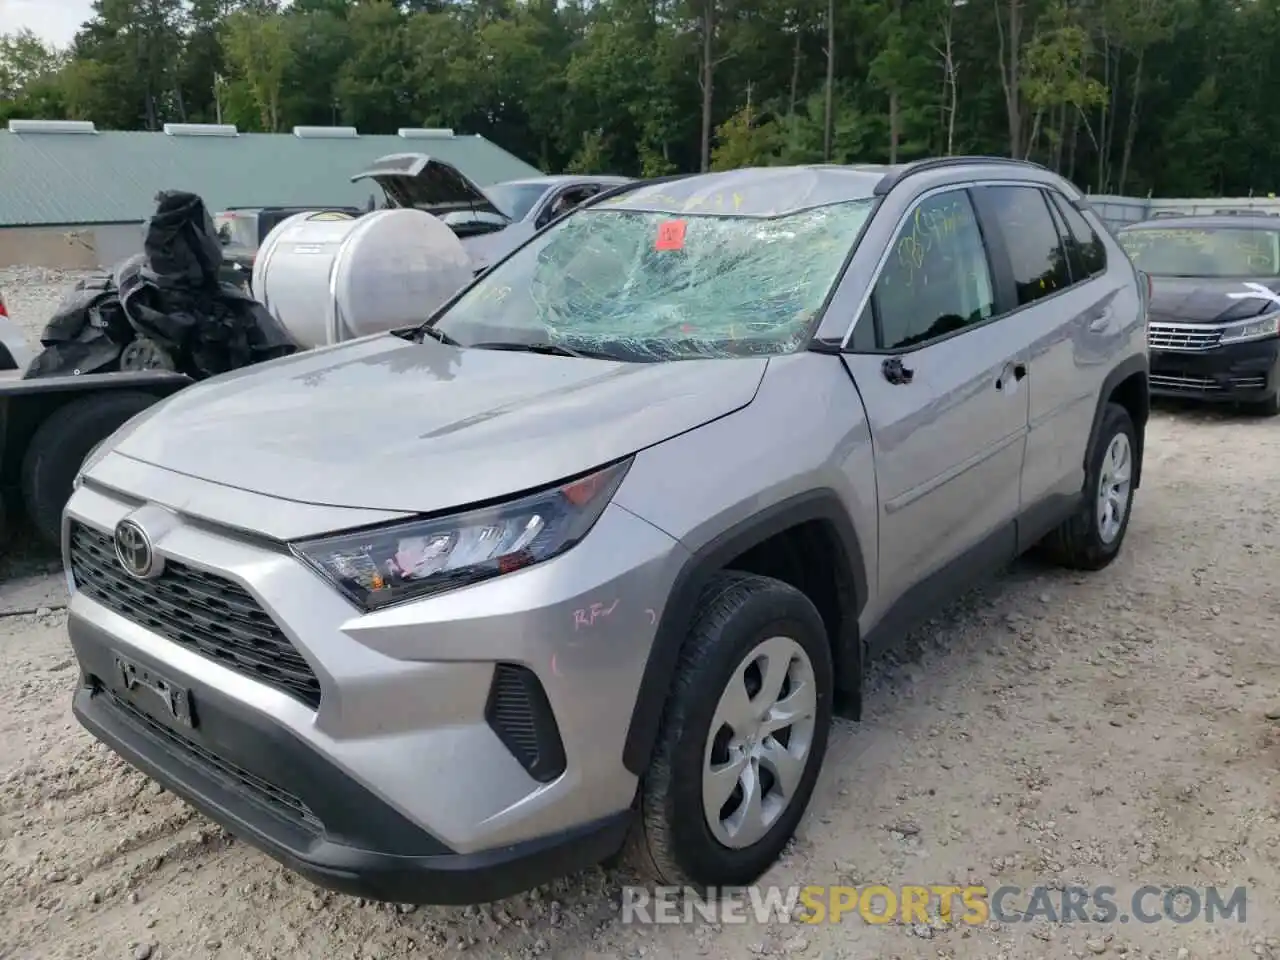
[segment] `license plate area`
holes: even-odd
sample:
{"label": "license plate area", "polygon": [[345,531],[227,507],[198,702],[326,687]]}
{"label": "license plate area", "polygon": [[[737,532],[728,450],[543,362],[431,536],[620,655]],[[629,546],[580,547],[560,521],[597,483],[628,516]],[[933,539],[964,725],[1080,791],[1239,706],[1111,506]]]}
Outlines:
{"label": "license plate area", "polygon": [[153,669],[115,655],[116,678],[126,699],[141,711],[162,720],[169,720],[187,729],[195,728],[195,717],[190,692]]}

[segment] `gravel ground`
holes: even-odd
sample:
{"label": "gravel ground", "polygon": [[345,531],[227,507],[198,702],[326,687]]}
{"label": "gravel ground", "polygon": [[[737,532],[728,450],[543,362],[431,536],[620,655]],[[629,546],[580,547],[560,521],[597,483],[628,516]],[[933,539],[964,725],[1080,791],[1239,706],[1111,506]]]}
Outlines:
{"label": "gravel ground", "polygon": [[[1063,573],[1026,562],[944,612],[913,636],[901,658],[875,664],[865,722],[836,729],[817,793],[794,846],[765,882],[783,884],[942,884],[1115,886],[1121,907],[1140,885],[1247,888],[1247,919],[1184,923],[990,922],[981,925],[869,924],[854,916],[838,926],[771,922],[638,927],[620,921],[622,873],[599,870],[502,903],[473,909],[397,908],[323,893],[222,832],[92,742],[71,720],[68,700],[77,675],[65,636],[57,582],[34,560],[0,590],[0,958],[309,958],[367,960],[407,957],[645,957],[999,960],[1109,956],[1158,959],[1280,957],[1280,793],[1280,645],[1274,637],[1280,601],[1267,560],[1279,555],[1280,424],[1178,409],[1152,417],[1147,472],[1123,556],[1101,575]],[[57,299],[5,288],[16,308]]]}
{"label": "gravel ground", "polygon": [[72,271],[30,267],[0,268],[0,291],[3,295],[10,316],[24,331],[33,349],[38,349],[39,335],[67,289],[78,280],[92,274],[87,271]]}

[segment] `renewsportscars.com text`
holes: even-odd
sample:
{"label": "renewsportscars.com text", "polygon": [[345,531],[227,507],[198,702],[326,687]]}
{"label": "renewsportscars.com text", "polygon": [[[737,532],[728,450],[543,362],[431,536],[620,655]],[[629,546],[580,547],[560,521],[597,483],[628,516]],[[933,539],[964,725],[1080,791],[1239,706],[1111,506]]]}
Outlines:
{"label": "renewsportscars.com text", "polygon": [[1125,894],[1110,886],[1019,887],[1005,886],[994,888],[938,884],[897,886],[821,886],[718,888],[704,892],[684,887],[623,887],[622,923],[645,924],[787,922],[814,924],[860,921],[870,924],[942,922],[946,924],[979,925],[994,920],[1008,925],[1029,922],[1121,924],[1246,922],[1247,888],[1231,888],[1145,885]]}

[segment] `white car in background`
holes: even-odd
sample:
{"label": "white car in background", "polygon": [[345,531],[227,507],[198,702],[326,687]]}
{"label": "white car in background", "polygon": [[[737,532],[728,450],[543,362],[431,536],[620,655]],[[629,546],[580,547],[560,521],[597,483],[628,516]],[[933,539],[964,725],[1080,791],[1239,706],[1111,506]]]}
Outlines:
{"label": "white car in background", "polygon": [[465,229],[474,225],[488,224],[501,233],[502,239],[483,243],[484,262],[494,260],[519,245],[559,216],[575,208],[603,191],[631,182],[631,178],[609,175],[551,175],[504,182],[481,189],[493,209],[460,210],[443,214],[441,218],[448,226]]}
{"label": "white car in background", "polygon": [[577,206],[604,190],[631,182],[631,178],[608,175],[558,175],[531,178],[500,183],[483,189],[490,201],[515,222],[531,224],[536,231],[561,214]]}
{"label": "white car in background", "polygon": [[2,291],[0,291],[0,377],[7,373],[16,376],[18,372],[24,369],[33,357],[33,352],[21,330],[9,316],[4,300]]}

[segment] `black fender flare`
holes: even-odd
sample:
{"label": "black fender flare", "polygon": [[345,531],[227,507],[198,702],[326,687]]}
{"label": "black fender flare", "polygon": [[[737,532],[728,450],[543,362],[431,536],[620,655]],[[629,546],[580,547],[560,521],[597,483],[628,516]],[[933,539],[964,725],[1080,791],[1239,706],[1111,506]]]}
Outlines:
{"label": "black fender flare", "polygon": [[663,713],[682,646],[704,584],[741,553],[790,528],[807,522],[822,521],[834,533],[836,573],[841,595],[841,637],[832,638],[839,686],[842,693],[860,707],[863,645],[858,634],[858,618],[867,600],[868,592],[864,555],[846,508],[834,490],[820,489],[782,500],[721,533],[691,555],[678,572],[663,608],[636,698],[623,752],[623,763],[629,771],[641,777],[647,769],[658,737]]}
{"label": "black fender flare", "polygon": [[1140,485],[1144,452],[1146,416],[1150,409],[1149,390],[1149,360],[1146,353],[1132,356],[1123,361],[1107,375],[1101,388],[1090,431],[1089,441],[1084,454],[1083,468],[1087,479],[1091,458],[1101,426],[1106,405],[1110,402],[1120,384],[1136,375],[1141,375],[1144,393],[1148,396],[1143,411],[1142,422],[1134,423],[1138,448],[1135,459],[1134,489]]}

